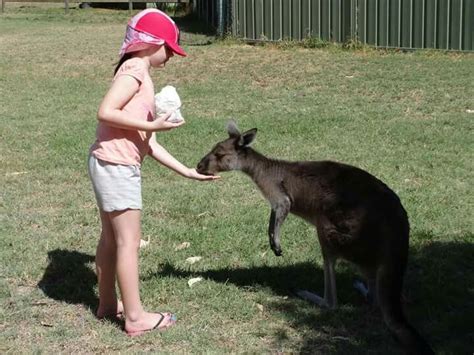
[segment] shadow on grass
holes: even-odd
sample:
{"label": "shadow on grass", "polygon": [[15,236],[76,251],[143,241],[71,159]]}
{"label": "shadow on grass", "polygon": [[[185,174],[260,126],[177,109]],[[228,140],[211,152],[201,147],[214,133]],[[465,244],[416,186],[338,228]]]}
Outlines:
{"label": "shadow on grass", "polygon": [[48,252],[49,263],[42,278],[37,286],[49,297],[56,300],[72,304],[82,304],[91,309],[95,309],[98,305],[98,299],[94,290],[97,282],[96,276],[94,272],[88,264],[94,262],[95,258],[94,256],[75,251],[56,249]]}
{"label": "shadow on grass", "polygon": [[[418,234],[412,237],[421,245],[412,247],[405,282],[405,292],[408,302],[405,306],[409,320],[426,338],[438,353],[457,354],[470,354],[474,348],[474,247],[472,234],[450,242],[436,242],[436,237],[428,234]],[[339,354],[385,353],[400,353],[400,349],[384,326],[379,312],[369,308],[351,286],[355,276],[351,269],[343,264],[337,270],[338,295],[341,307],[335,311],[315,311],[315,306],[291,297],[277,301],[272,301],[266,306],[270,311],[278,312],[287,319],[288,325],[303,335],[299,353],[335,353]],[[146,278],[165,277],[187,278],[198,275],[213,281],[226,284],[231,283],[239,287],[246,288],[255,286],[268,288],[276,295],[289,295],[290,288],[304,288],[321,294],[323,289],[323,277],[321,268],[308,262],[285,266],[262,266],[246,268],[227,268],[197,272],[182,270],[168,263],[163,265],[161,271]],[[49,298],[73,304],[82,304],[94,310],[98,302],[94,289],[96,282],[95,274],[88,264],[94,261],[94,257],[80,252],[56,249],[48,253],[49,265],[38,285]],[[281,348],[288,336],[283,328],[276,336],[275,349]]]}
{"label": "shadow on grass", "polygon": [[[408,319],[419,330],[438,353],[457,354],[471,354],[474,347],[474,247],[472,235],[459,238],[460,242],[436,242],[436,237],[428,234],[418,234],[411,238],[427,241],[423,247],[413,247],[410,252],[410,259],[405,280],[404,294],[408,300],[405,306]],[[295,298],[273,301],[266,307],[287,317],[289,326],[305,335],[299,353],[330,353],[345,354],[380,353],[401,353],[401,348],[395,343],[383,322],[379,311],[368,308],[351,285],[356,275],[342,263],[337,272],[338,297],[341,305],[337,311],[315,311],[314,306]],[[198,275],[216,282],[236,285],[243,288],[259,286],[270,288],[276,295],[290,295],[289,290],[294,287],[312,290],[321,295],[323,288],[323,273],[320,267],[309,262],[286,266],[263,266],[233,269],[228,268],[196,272],[181,270],[168,263],[163,266],[161,271],[149,277],[168,277],[187,278]],[[285,341],[286,333],[276,333],[277,340],[276,349]]]}

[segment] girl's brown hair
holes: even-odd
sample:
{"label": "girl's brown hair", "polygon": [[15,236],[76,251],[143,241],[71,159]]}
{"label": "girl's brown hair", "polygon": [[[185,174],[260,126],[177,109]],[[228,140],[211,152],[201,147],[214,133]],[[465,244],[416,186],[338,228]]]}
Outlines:
{"label": "girl's brown hair", "polygon": [[116,66],[114,71],[114,75],[115,75],[121,66],[124,62],[132,57],[132,53],[125,53],[120,59]]}

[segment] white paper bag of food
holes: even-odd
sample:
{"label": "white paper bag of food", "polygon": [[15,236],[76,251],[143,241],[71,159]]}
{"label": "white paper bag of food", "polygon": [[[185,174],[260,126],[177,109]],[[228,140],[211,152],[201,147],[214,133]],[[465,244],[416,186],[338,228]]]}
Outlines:
{"label": "white paper bag of food", "polygon": [[182,105],[180,98],[176,90],[176,88],[170,85],[166,85],[168,86],[163,87],[161,91],[155,95],[156,116],[171,112],[171,114],[167,121],[175,123],[178,123],[184,120],[180,110]]}

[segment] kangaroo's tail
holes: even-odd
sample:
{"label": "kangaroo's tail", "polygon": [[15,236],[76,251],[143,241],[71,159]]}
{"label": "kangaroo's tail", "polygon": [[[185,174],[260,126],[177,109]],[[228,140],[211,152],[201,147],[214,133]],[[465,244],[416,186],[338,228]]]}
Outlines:
{"label": "kangaroo's tail", "polygon": [[397,267],[382,265],[377,272],[377,287],[378,299],[384,320],[389,329],[395,337],[401,344],[409,354],[434,354],[434,352],[428,344],[415,329],[409,324],[404,315],[402,308],[400,299],[402,290],[403,280],[403,276],[405,269],[405,262],[402,260],[397,260],[403,263]]}

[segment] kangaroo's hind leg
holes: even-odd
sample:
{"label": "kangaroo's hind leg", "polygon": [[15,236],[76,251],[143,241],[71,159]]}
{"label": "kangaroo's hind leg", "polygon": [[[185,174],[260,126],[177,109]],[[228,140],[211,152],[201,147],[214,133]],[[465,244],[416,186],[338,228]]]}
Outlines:
{"label": "kangaroo's hind leg", "polygon": [[331,255],[324,255],[326,254],[323,249],[324,269],[324,299],[326,303],[327,307],[333,309],[337,307],[337,296],[336,281],[335,268],[336,258]]}
{"label": "kangaroo's hind leg", "polygon": [[297,296],[301,298],[316,304],[321,307],[333,309],[337,307],[337,295],[336,288],[335,269],[335,265],[336,259],[328,259],[324,258],[324,298],[310,291],[297,289],[293,291]]}
{"label": "kangaroo's hind leg", "polygon": [[[335,265],[337,260],[337,256],[331,253],[329,249],[325,246],[324,242],[321,245],[322,254],[323,258],[324,278],[324,298],[321,297],[311,292],[304,290],[295,290],[296,295],[304,299],[314,303],[321,307],[326,307],[332,309],[337,308],[337,293],[336,284]],[[318,234],[320,241],[324,241],[320,234]]]}
{"label": "kangaroo's hind leg", "polygon": [[375,280],[371,279],[367,281],[367,285],[366,287],[365,283],[359,280],[355,280],[353,284],[354,288],[360,292],[370,305],[377,307],[378,305],[378,300],[376,291],[375,286]]}
{"label": "kangaroo's hind leg", "polygon": [[370,305],[377,307],[378,305],[378,300],[376,286],[376,272],[371,270],[372,271],[365,271],[363,272],[366,277],[366,283],[359,280],[355,280],[353,284],[354,288],[359,291]]}

